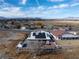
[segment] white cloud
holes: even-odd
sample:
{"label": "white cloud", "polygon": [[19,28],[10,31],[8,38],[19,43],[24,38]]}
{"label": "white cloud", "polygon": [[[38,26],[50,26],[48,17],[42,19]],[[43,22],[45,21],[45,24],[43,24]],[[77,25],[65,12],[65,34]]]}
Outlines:
{"label": "white cloud", "polygon": [[0,16],[11,17],[25,17],[25,13],[20,10],[21,7],[14,7],[8,8],[10,7],[6,7],[1,9],[0,10]]}
{"label": "white cloud", "polygon": [[49,0],[47,1],[56,2],[63,2],[65,0]]}
{"label": "white cloud", "polygon": [[78,6],[79,4],[79,3],[75,3],[71,4],[71,7]]}
{"label": "white cloud", "polygon": [[61,4],[59,5],[54,5],[53,8],[66,8],[70,6],[67,4]]}
{"label": "white cloud", "polygon": [[25,17],[25,15],[23,13],[19,12],[14,13],[12,12],[4,11],[0,11],[0,16],[7,17],[12,17],[10,18],[14,17],[12,18],[17,17]]}
{"label": "white cloud", "polygon": [[[34,7],[30,7],[30,8],[25,10],[21,10],[22,7],[16,7],[10,4],[3,2],[4,3],[0,5],[0,16],[11,17],[36,17],[47,18],[60,17],[61,13],[62,15],[66,15],[64,14],[63,13],[63,8],[66,8],[71,7],[79,5],[78,3],[76,4],[77,3],[72,4],[68,5],[70,4],[61,4],[48,7],[44,6]],[[27,0],[26,1],[22,0],[22,2],[20,3],[25,4]],[[60,9],[58,9],[59,7]],[[62,10],[60,10],[61,8]],[[56,1],[57,1],[58,0],[56,0]]]}
{"label": "white cloud", "polygon": [[36,17],[47,18],[51,18],[53,16],[51,15],[55,15],[59,12],[57,10],[53,10],[53,9],[54,8],[41,6],[37,7],[31,7],[30,9],[23,11],[22,12],[21,7],[13,7],[15,6],[12,7],[8,8],[10,7],[1,8],[0,11],[0,16],[7,17]]}
{"label": "white cloud", "polygon": [[79,6],[79,3],[73,3],[71,4],[61,4],[52,6],[52,8],[56,8],[54,9],[58,8],[62,9],[63,8],[67,8],[72,7]]}
{"label": "white cloud", "polygon": [[19,11],[20,9],[20,7],[6,7],[1,9],[4,11],[12,11],[10,12],[15,11]]}
{"label": "white cloud", "polygon": [[13,5],[5,2],[5,0],[0,0],[0,10],[2,8],[9,7],[13,7]]}
{"label": "white cloud", "polygon": [[27,1],[28,0],[21,0],[21,4],[25,5]]}
{"label": "white cloud", "polygon": [[7,17],[25,17],[26,16],[24,12],[21,11],[21,7],[16,7],[13,5],[5,2],[5,0],[0,0],[0,16]]}
{"label": "white cloud", "polygon": [[57,10],[53,10],[53,8],[49,7],[51,8],[48,7],[41,6],[37,7],[32,7],[27,11],[25,11],[26,16],[29,17],[37,17],[46,18],[50,18],[54,15],[58,14],[58,11]]}

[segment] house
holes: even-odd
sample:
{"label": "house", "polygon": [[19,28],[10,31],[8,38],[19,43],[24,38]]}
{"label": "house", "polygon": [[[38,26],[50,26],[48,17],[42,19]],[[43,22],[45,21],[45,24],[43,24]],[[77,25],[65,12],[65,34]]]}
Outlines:
{"label": "house", "polygon": [[79,39],[79,36],[76,31],[67,31],[63,29],[54,29],[50,32],[53,32],[51,33],[60,39],[63,40],[70,40]]}
{"label": "house", "polygon": [[60,38],[62,39],[60,40],[66,40],[64,39],[69,40],[79,39],[79,35],[77,35],[70,33],[64,33]]}
{"label": "house", "polygon": [[[28,36],[26,40],[26,37],[23,41],[19,42],[19,44],[15,47],[17,48],[17,52],[20,52],[20,50],[23,51],[24,50],[28,51],[29,49],[29,52],[34,51],[38,53],[37,51],[43,50],[42,51],[46,50],[50,51],[51,49],[51,51],[55,48],[57,47],[58,49],[59,47],[57,43],[55,43],[56,41],[55,42],[56,38],[52,33],[41,30],[39,31],[35,31],[31,32],[29,36]],[[53,43],[54,43],[54,44],[53,45]]]}
{"label": "house", "polygon": [[51,32],[52,34],[59,38],[60,37],[65,33],[65,30],[63,29],[53,29]]}
{"label": "house", "polygon": [[25,30],[27,28],[23,26],[22,25],[21,30]]}

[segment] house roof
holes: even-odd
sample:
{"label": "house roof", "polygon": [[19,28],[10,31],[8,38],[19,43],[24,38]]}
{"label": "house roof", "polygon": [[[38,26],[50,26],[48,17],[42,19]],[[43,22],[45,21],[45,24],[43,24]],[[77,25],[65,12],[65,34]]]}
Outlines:
{"label": "house roof", "polygon": [[63,29],[54,29],[54,31],[53,29],[51,33],[57,37],[62,36],[62,34],[66,31]]}
{"label": "house roof", "polygon": [[69,38],[75,37],[79,37],[79,35],[69,34],[63,34],[62,37]]}

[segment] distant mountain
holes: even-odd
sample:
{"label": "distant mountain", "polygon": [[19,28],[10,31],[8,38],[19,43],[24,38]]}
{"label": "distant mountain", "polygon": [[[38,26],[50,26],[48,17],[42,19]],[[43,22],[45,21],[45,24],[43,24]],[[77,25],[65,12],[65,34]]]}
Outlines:
{"label": "distant mountain", "polygon": [[0,16],[0,19],[6,19],[6,17],[4,17]]}
{"label": "distant mountain", "polygon": [[79,17],[68,17],[66,18],[63,19],[70,20],[79,20]]}
{"label": "distant mountain", "polygon": [[39,20],[37,21],[45,20],[43,21],[48,20],[48,21],[51,20],[55,20],[59,21],[62,20],[66,21],[71,20],[71,21],[75,20],[79,20],[79,17],[71,17],[63,18],[59,18],[47,19],[37,18],[39,17],[33,18],[28,18],[30,17],[22,18],[17,17],[19,18],[9,18],[0,16],[0,20],[24,20],[31,21],[29,20],[34,21]]}

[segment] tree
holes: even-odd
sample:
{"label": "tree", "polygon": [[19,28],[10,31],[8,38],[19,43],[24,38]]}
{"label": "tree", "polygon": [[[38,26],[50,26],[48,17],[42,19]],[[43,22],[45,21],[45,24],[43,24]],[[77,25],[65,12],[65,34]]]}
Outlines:
{"label": "tree", "polygon": [[42,27],[40,28],[44,28],[44,23],[42,22],[37,22],[36,25]]}

